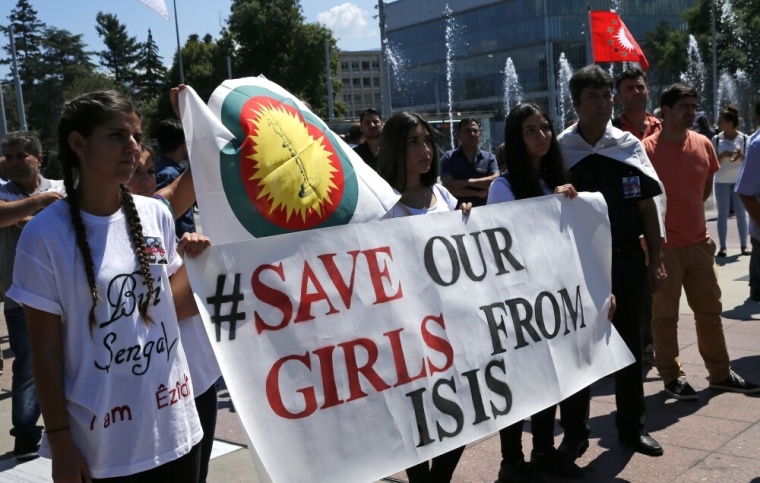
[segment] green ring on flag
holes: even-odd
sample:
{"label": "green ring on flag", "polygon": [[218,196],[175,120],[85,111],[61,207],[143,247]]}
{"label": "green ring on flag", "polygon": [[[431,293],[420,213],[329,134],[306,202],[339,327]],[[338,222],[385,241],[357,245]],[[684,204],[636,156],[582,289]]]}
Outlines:
{"label": "green ring on flag", "polygon": [[[256,238],[283,234],[295,231],[343,225],[349,223],[353,216],[358,202],[358,180],[351,161],[342,149],[334,133],[324,124],[322,120],[309,111],[301,111],[292,99],[273,92],[268,89],[252,86],[241,86],[229,92],[221,105],[221,121],[234,136],[234,140],[228,143],[220,152],[220,171],[224,192],[231,209],[243,227]],[[240,115],[246,101],[255,96],[266,96],[288,105],[300,112],[304,121],[319,129],[334,147],[343,173],[344,183],[338,206],[330,216],[316,225],[294,230],[275,224],[258,211],[245,188],[241,174],[241,145],[246,135],[240,124]]]}

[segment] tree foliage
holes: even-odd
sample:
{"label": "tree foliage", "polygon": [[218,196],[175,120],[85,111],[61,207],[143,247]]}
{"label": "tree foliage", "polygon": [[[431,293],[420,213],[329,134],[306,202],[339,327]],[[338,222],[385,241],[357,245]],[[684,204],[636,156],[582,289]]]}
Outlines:
{"label": "tree foliage", "polygon": [[135,66],[138,61],[141,45],[134,36],[129,36],[125,25],[121,23],[115,15],[99,12],[96,17],[96,29],[107,48],[97,54],[101,59],[102,64],[113,76],[116,82],[122,84],[131,84],[135,79]]}
{"label": "tree foliage", "polygon": [[135,86],[138,98],[145,102],[165,94],[166,78],[167,72],[162,63],[162,58],[159,54],[158,48],[149,29],[147,39],[139,52],[136,64],[136,69],[138,74],[135,80]]}

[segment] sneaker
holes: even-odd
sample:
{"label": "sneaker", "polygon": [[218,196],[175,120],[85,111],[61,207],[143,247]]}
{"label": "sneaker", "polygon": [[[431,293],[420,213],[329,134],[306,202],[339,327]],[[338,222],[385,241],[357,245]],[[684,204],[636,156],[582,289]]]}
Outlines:
{"label": "sneaker", "polygon": [[729,376],[722,383],[710,383],[709,388],[716,390],[741,393],[755,393],[760,392],[760,386],[746,381],[740,376],[733,371],[730,371]]}
{"label": "sneaker", "polygon": [[642,362],[647,364],[653,367],[655,366],[655,353],[653,344],[648,344],[644,350],[642,354]]}
{"label": "sneaker", "polygon": [[14,444],[14,456],[17,461],[26,461],[34,459],[38,457],[39,440],[40,439],[32,436],[25,435],[21,436],[16,436]]}
{"label": "sneaker", "polygon": [[697,400],[698,396],[696,392],[687,381],[685,376],[682,376],[667,384],[665,384],[664,391],[672,397],[679,400]]}

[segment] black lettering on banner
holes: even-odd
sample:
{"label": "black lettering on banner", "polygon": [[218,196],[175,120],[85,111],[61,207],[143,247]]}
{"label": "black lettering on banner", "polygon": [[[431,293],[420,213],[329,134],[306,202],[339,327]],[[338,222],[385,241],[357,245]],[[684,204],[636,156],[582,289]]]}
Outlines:
{"label": "black lettering on banner", "polygon": [[496,321],[495,309],[501,309],[506,314],[506,308],[505,304],[501,302],[491,304],[479,307],[480,310],[484,312],[487,322],[491,338],[493,350],[491,355],[495,355],[506,352],[507,349],[502,345],[499,333],[501,331],[506,339],[508,337],[503,316],[499,315],[499,322]]}
{"label": "black lettering on banner", "polygon": [[[226,275],[222,274],[218,276],[215,295],[206,299],[208,304],[213,304],[213,313],[211,317],[216,327],[216,338],[217,342],[221,341],[221,323],[229,323],[229,340],[235,340],[236,322],[245,320],[246,314],[238,311],[238,304],[243,301],[244,296],[240,289],[240,273],[235,275],[232,292],[228,294],[224,293],[226,279]],[[222,305],[231,303],[232,307],[227,315],[221,315]]]}
{"label": "black lettering on banner", "polygon": [[476,276],[473,272],[472,264],[463,240],[465,235],[452,235],[452,238],[455,240],[460,259],[466,274],[473,281],[482,281],[485,277],[487,273],[487,269],[479,237],[480,232],[469,233],[474,237],[476,243],[481,264],[483,268],[482,274]]}
{"label": "black lettering on banner", "polygon": [[[546,340],[554,338],[559,332],[561,325],[561,320],[559,310],[559,305],[557,301],[551,293],[544,291],[539,294],[535,303],[535,310],[536,324]],[[546,322],[544,316],[543,303],[545,299],[549,299],[553,310],[554,320],[555,326],[552,332],[547,331]]]}
{"label": "black lettering on banner", "polygon": [[489,419],[490,419],[486,414],[479,382],[478,377],[479,368],[468,371],[461,374],[466,377],[469,383],[471,396],[475,413],[475,419],[473,422],[473,426]]}
{"label": "black lettering on banner", "polygon": [[418,430],[420,437],[420,441],[417,447],[421,447],[433,443],[434,441],[430,436],[429,430],[426,419],[423,397],[423,393],[427,390],[424,387],[406,394],[406,396],[411,398]]}
{"label": "black lettering on banner", "polygon": [[[531,326],[531,320],[533,317],[533,309],[528,301],[522,298],[517,298],[504,301],[509,308],[515,331],[515,335],[517,339],[517,344],[514,349],[518,349],[528,345],[523,331],[527,331],[534,342],[540,342],[541,339],[534,327]],[[524,311],[524,318],[520,314],[520,306]]]}
{"label": "black lettering on banner", "polygon": [[[512,237],[508,230],[503,227],[484,230],[494,255],[495,262],[498,268],[496,275],[500,275],[509,272],[506,268],[504,264],[503,258],[507,260],[514,270],[523,270],[524,267],[509,250],[512,248]],[[504,247],[500,247],[496,235],[497,233],[502,235],[502,239],[504,243]],[[502,256],[497,256],[498,253]]]}
{"label": "black lettering on banner", "polygon": [[462,430],[464,422],[464,415],[462,410],[456,402],[447,399],[440,394],[440,388],[444,385],[449,387],[455,393],[457,392],[453,376],[448,379],[440,379],[434,384],[433,391],[433,402],[435,406],[440,412],[453,418],[456,423],[456,427],[454,431],[450,432],[445,430],[438,421],[436,424],[440,442],[445,438],[449,438],[457,436]]}
{"label": "black lettering on banner", "polygon": [[[461,269],[458,262],[456,251],[453,245],[444,237],[437,236],[430,239],[426,244],[424,251],[424,262],[428,273],[435,283],[442,286],[449,286],[455,283],[459,277]],[[444,281],[439,273],[433,253],[433,245],[436,240],[440,241],[446,250],[452,267],[451,281]]]}
{"label": "black lettering on banner", "polygon": [[[580,313],[581,321],[580,328],[586,328],[580,291],[580,285],[576,286],[575,302],[575,306],[571,306],[570,296],[567,290],[563,288],[559,292],[563,302],[565,326],[564,336],[570,333],[567,313],[570,312],[570,317],[572,318],[573,330],[578,330],[577,320],[578,318],[578,313]],[[578,310],[579,306],[581,310]]]}
{"label": "black lettering on banner", "polygon": [[495,368],[501,369],[502,373],[506,376],[506,369],[503,358],[489,362],[489,363],[486,367],[485,373],[486,385],[492,392],[503,397],[505,401],[505,407],[502,409],[497,408],[492,400],[490,403],[494,418],[508,414],[510,412],[512,405],[512,393],[507,383],[495,377],[492,373],[492,369]]}

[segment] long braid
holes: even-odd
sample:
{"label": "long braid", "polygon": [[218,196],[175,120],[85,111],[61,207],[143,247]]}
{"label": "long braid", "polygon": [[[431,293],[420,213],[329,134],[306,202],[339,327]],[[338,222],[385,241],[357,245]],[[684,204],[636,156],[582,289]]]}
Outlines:
{"label": "long braid", "polygon": [[94,265],[91,250],[86,238],[86,228],[83,222],[80,211],[78,195],[75,186],[72,167],[67,163],[62,163],[64,183],[67,195],[67,200],[72,221],[75,232],[77,244],[82,254],[87,279],[90,291],[92,302],[88,317],[88,321],[91,333],[96,323],[94,312],[95,306],[100,298],[95,279]]}
{"label": "long braid", "polygon": [[134,248],[138,258],[141,273],[147,286],[147,295],[139,307],[139,312],[146,324],[152,321],[148,313],[148,308],[153,297],[154,281],[150,268],[141,221],[132,197],[128,189],[125,185],[120,185],[121,199],[121,205],[126,214],[129,227],[130,234]]}

